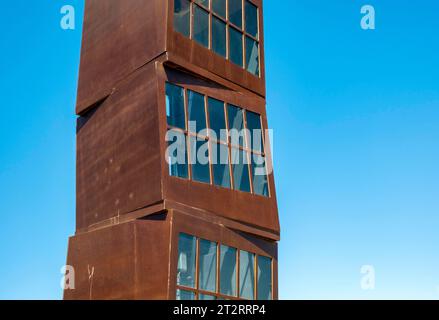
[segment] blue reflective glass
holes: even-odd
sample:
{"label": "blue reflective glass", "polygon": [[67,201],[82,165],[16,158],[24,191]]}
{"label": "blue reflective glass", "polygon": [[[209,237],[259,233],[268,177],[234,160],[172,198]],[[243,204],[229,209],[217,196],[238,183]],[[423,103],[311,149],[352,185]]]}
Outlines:
{"label": "blue reflective glass", "polygon": [[206,7],[207,8],[209,8],[209,0],[195,0],[195,2],[200,4]]}
{"label": "blue reflective glass", "polygon": [[247,159],[248,154],[242,150],[236,148],[232,148],[232,154],[231,152],[232,162],[232,167],[234,182],[234,188],[241,191],[246,192],[251,192],[250,185],[248,166],[248,157]]}
{"label": "blue reflective glass", "polygon": [[258,268],[258,293],[257,300],[272,300],[272,259],[262,256],[258,256],[257,260]]}
{"label": "blue reflective glass", "polygon": [[246,70],[256,76],[259,76],[259,47],[258,43],[249,37],[247,36],[245,41],[246,45]]}
{"label": "blue reflective glass", "polygon": [[250,2],[246,0],[245,3],[245,26],[246,32],[253,36],[253,37],[258,38],[258,9],[255,5]]}
{"label": "blue reflective glass", "polygon": [[199,294],[199,300],[217,300],[215,296],[202,294]]}
{"label": "blue reflective glass", "polygon": [[263,156],[256,154],[252,154],[252,170],[253,188],[253,192],[258,195],[269,197],[268,183],[268,179],[266,167],[266,160]]}
{"label": "blue reflective glass", "polygon": [[240,281],[239,279],[240,284],[239,289],[240,287],[240,297],[247,299],[254,300],[255,278],[254,270],[255,266],[254,261],[255,263],[255,255],[246,251],[240,250],[240,265],[239,269]]}
{"label": "blue reflective glass", "polygon": [[211,292],[216,292],[216,281],[217,259],[217,244],[213,242],[207,240],[201,239],[199,243],[199,289]]}
{"label": "blue reflective glass", "polygon": [[223,245],[221,245],[220,252],[220,293],[230,296],[236,296],[237,294],[236,280],[237,274],[237,249]]}
{"label": "blue reflective glass", "polygon": [[227,145],[216,143],[211,143],[211,153],[213,173],[214,183],[217,186],[225,188],[231,188],[231,183],[229,165],[230,161],[229,160],[229,150]]}
{"label": "blue reflective glass", "polygon": [[[196,133],[200,133],[201,131],[206,129],[206,123],[205,104],[204,95],[195,92],[188,89],[188,109],[189,131]],[[206,134],[206,132],[203,133]]]}
{"label": "blue reflective glass", "polygon": [[212,11],[224,18],[226,18],[226,0],[212,0]]}
{"label": "blue reflective glass", "polygon": [[242,0],[229,0],[228,9],[229,7],[229,21],[235,25],[240,28],[242,28]]}
{"label": "blue reflective glass", "polygon": [[262,130],[261,117],[260,115],[253,112],[248,111],[246,112],[247,128],[249,131],[250,148],[253,150],[260,152],[264,152],[263,141],[263,134]]}
{"label": "blue reflective glass", "polygon": [[167,133],[166,138],[168,142],[168,147],[167,151],[169,170],[169,175],[181,178],[188,179],[188,171],[187,142],[185,134],[179,131],[175,130],[169,130]]}
{"label": "blue reflective glass", "polygon": [[209,149],[207,141],[203,139],[191,136],[190,139],[190,154],[192,169],[192,180],[199,182],[210,184],[209,154]]}
{"label": "blue reflective glass", "polygon": [[168,125],[180,128],[185,129],[185,121],[184,98],[184,88],[168,83],[166,83],[166,107],[167,121]]}
{"label": "blue reflective glass", "polygon": [[210,137],[216,140],[221,140],[227,142],[227,138],[226,125],[225,115],[224,102],[211,98],[210,97],[208,101],[209,119],[210,128],[216,136]]}
{"label": "blue reflective glass", "polygon": [[229,27],[229,41],[230,59],[231,61],[241,67],[243,66],[243,34],[232,27]]}
{"label": "blue reflective glass", "polygon": [[240,108],[233,105],[228,105],[228,124],[229,128],[230,142],[234,145],[245,146],[245,142],[244,119],[244,111]]}
{"label": "blue reflective glass", "polygon": [[195,300],[195,294],[193,292],[189,291],[181,290],[177,290],[176,293],[176,300]]}
{"label": "blue reflective glass", "polygon": [[174,13],[173,17],[174,23],[174,29],[185,36],[188,37],[190,36],[190,1],[186,0],[174,0]]}
{"label": "blue reflective glass", "polygon": [[193,36],[195,40],[197,42],[205,47],[209,47],[209,16],[208,12],[198,6],[194,5],[194,9],[193,30]]}
{"label": "blue reflective glass", "polygon": [[178,258],[177,281],[177,285],[180,285],[192,288],[195,288],[195,281],[196,259],[196,238],[192,236],[183,233],[179,235],[178,252]]}
{"label": "blue reflective glass", "polygon": [[226,24],[221,20],[215,17],[212,17],[212,50],[216,53],[226,58],[227,53],[226,52]]}

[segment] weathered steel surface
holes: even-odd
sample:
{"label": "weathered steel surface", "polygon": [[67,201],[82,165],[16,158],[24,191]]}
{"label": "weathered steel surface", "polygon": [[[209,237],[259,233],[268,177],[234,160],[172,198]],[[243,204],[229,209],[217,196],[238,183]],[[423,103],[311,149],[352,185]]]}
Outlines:
{"label": "weathered steel surface", "polygon": [[77,229],[82,229],[101,221],[117,217],[157,202],[163,199],[161,187],[161,167],[163,160],[161,156],[159,130],[159,122],[157,108],[157,84],[155,74],[155,64],[151,63],[132,75],[121,84],[110,97],[83,119],[78,119],[82,124],[78,126],[77,141]]}
{"label": "weathered steel surface", "polygon": [[[167,169],[165,136],[167,131],[165,89],[166,80],[207,95],[261,114],[264,128],[268,127],[266,113],[263,32],[260,32],[261,56],[261,78],[256,77],[173,31],[173,0],[87,0],[86,5],[76,112],[79,116],[77,134],[77,218],[76,235],[70,239],[67,263],[76,269],[76,290],[65,290],[65,299],[175,299],[178,240],[178,233],[184,232],[273,258],[273,296],[277,299],[277,243],[280,233],[274,176],[269,174],[270,194],[269,198],[170,177]],[[260,30],[263,30],[262,0],[252,0],[260,9]],[[266,144],[267,158],[271,161],[270,146]]]}
{"label": "weathered steel surface", "polygon": [[167,299],[168,295],[169,236],[170,232],[170,221],[158,221],[136,220],[131,222],[113,226],[87,233],[79,234],[71,238],[69,242],[68,264],[75,269],[75,290],[65,290],[63,299],[79,299],[83,300],[94,299]]}
{"label": "weathered steel surface", "polygon": [[76,111],[79,114],[101,99],[110,94],[117,84],[134,71],[164,52],[166,47],[167,0],[86,0],[85,5],[85,12],[83,28],[83,37],[81,53],[81,60]]}
{"label": "weathered steel surface", "polygon": [[[277,210],[277,205],[273,174],[269,174],[269,184],[271,188],[271,197],[262,197],[239,191],[221,188],[211,185],[171,177],[167,173],[167,164],[163,163],[162,171],[164,191],[164,198],[202,209],[217,215],[269,230],[278,235],[280,231]],[[247,109],[261,114],[265,128],[267,128],[265,105],[265,100],[257,95],[252,93],[242,94],[219,85],[175,70],[159,68],[160,72],[159,91],[159,108],[161,124],[161,140],[164,141],[166,127],[165,100],[164,85],[166,80],[181,85],[198,92]],[[162,143],[162,159],[165,159],[165,151],[166,145]],[[270,148],[268,143],[265,149],[269,152]]]}
{"label": "weathered steel surface", "polygon": [[[84,120],[80,118],[82,125],[78,130],[77,173],[77,229],[83,229],[108,219],[118,219],[122,216],[165,200],[170,200],[201,209],[216,215],[262,228],[276,234],[280,234],[273,174],[269,174],[271,197],[262,197],[234,190],[219,188],[214,186],[176,178],[169,176],[166,155],[167,144],[165,138],[167,127],[165,97],[165,82],[170,81],[218,99],[241,106],[261,114],[266,128],[265,100],[255,94],[249,93],[244,95],[216,84],[179,71],[166,69],[160,62],[148,64],[133,74],[118,87],[115,92]],[[267,145],[266,150],[271,150]]]}
{"label": "weathered steel surface", "polygon": [[94,299],[175,299],[176,283],[176,274],[178,259],[178,235],[183,232],[261,255],[273,257],[273,298],[278,299],[277,272],[277,242],[261,239],[224,226],[205,217],[201,218],[188,211],[170,208],[169,213],[150,220],[138,220],[76,235],[70,239],[69,244],[68,264],[75,268],[75,289],[64,291],[64,299],[79,299],[83,300]]}
{"label": "weathered steel surface", "polygon": [[[256,77],[233,63],[219,56],[212,51],[201,46],[173,30],[173,0],[86,0],[80,70],[76,111],[79,115],[96,102],[109,95],[119,82],[137,69],[161,55],[166,53],[168,61],[178,63],[180,59],[202,69],[265,97],[265,71],[264,34],[260,31],[260,63],[261,77]],[[253,0],[260,10],[259,28],[263,31],[263,23],[262,0]]]}

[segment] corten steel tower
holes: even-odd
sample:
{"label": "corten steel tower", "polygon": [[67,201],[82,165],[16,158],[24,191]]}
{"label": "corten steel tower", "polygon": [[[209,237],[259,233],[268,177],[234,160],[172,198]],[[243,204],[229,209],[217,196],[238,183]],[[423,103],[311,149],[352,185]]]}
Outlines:
{"label": "corten steel tower", "polygon": [[[264,46],[262,0],[87,0],[86,4],[77,103],[77,193],[76,234],[69,241],[67,263],[75,268],[75,289],[64,291],[64,299],[277,299],[277,243],[280,233],[274,180],[272,171],[269,141],[257,129],[267,129],[265,89]],[[210,155],[207,164],[189,160],[207,144],[204,154]],[[239,139],[235,141],[219,130],[246,129]],[[215,153],[225,155],[225,161],[213,161]],[[182,150],[184,162],[173,162]],[[179,148],[171,152],[167,150],[174,141]],[[219,135],[204,133],[198,129],[209,129]],[[189,121],[196,121],[196,130],[189,125]]]}

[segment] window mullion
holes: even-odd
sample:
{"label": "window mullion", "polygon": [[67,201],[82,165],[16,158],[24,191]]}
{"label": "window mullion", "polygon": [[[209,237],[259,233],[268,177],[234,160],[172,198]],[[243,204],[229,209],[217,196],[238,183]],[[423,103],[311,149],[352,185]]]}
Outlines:
{"label": "window mullion", "polygon": [[242,9],[241,16],[242,14],[241,20],[242,18],[242,29],[243,33],[244,33],[246,29],[245,18],[245,0],[241,0]]}
{"label": "window mullion", "polygon": [[229,134],[229,129],[230,131],[229,124],[229,116],[228,112],[227,103],[224,102],[223,108],[224,106],[225,121],[226,131],[227,133],[226,140],[228,152],[229,164],[230,179],[231,189],[234,190],[235,188],[235,184],[233,172],[232,156],[232,152]]}
{"label": "window mullion", "polygon": [[230,60],[230,33],[229,28],[230,30],[229,17],[229,0],[225,0],[226,2],[226,15],[225,13],[226,19],[226,50],[227,60]]}
{"label": "window mullion", "polygon": [[252,155],[250,143],[249,132],[247,124],[247,113],[243,108],[243,122],[244,132],[245,146],[243,149],[244,154],[247,158],[247,169],[249,174],[250,192],[250,193],[254,194],[253,180],[252,161]]}
{"label": "window mullion", "polygon": [[243,67],[245,71],[247,69],[246,54],[246,48],[245,31],[246,27],[245,20],[245,0],[241,0],[242,10],[241,14],[242,14],[242,36],[243,55]]}
{"label": "window mullion", "polygon": [[238,248],[236,251],[236,262],[237,260],[236,266],[237,270],[236,271],[237,276],[236,277],[236,290],[237,296],[239,299],[241,295],[240,290],[240,251]]}
{"label": "window mullion", "polygon": [[275,299],[274,298],[274,259],[271,259],[271,266],[270,264],[271,272],[271,280],[270,278],[271,282],[270,284],[271,288],[271,300]]}
{"label": "window mullion", "polygon": [[196,241],[196,277],[196,285],[197,295],[199,291],[199,246],[200,240],[197,236]]}
{"label": "window mullion", "polygon": [[208,31],[209,37],[208,42],[209,44],[208,43],[209,50],[212,50],[213,47],[212,42],[212,37],[213,39],[212,32],[212,14],[209,10],[209,20],[208,25],[209,33]]}
{"label": "window mullion", "polygon": [[191,147],[190,134],[188,128],[189,117],[188,110],[188,98],[187,89],[184,89],[184,98],[185,118],[185,124],[186,128],[185,132],[185,136],[187,152],[187,160],[186,158],[188,169],[188,176],[189,180],[192,180],[192,176],[191,151]]}
{"label": "window mullion", "polygon": [[216,263],[217,261],[216,276],[216,293],[218,296],[221,292],[220,291],[220,280],[221,282],[220,275],[220,267],[221,251],[221,247],[220,243],[217,243],[217,258]]}
{"label": "window mullion", "polygon": [[258,261],[259,255],[256,255],[255,253],[254,264],[254,275],[255,279],[254,280],[254,300],[258,300]]}
{"label": "window mullion", "polygon": [[204,140],[208,143],[208,153],[209,165],[210,185],[214,185],[213,168],[212,155],[212,151],[209,134],[210,126],[210,121],[208,103],[208,99],[209,99],[207,95],[204,95],[204,110],[206,125],[206,132]]}
{"label": "window mullion", "polygon": [[193,34],[194,16],[193,11],[194,13],[194,4],[191,0],[189,13],[190,15],[190,39],[193,39]]}

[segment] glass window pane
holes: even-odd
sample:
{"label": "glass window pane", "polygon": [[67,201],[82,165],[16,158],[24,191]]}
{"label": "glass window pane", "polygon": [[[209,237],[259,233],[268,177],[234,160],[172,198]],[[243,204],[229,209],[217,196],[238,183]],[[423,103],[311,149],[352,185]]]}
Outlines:
{"label": "glass window pane", "polygon": [[217,259],[217,244],[213,242],[201,239],[200,241],[199,256],[199,285],[200,289],[205,291],[216,292],[216,281]]}
{"label": "glass window pane", "polygon": [[196,0],[194,1],[202,5],[203,5],[207,8],[209,8],[209,0]]}
{"label": "glass window pane", "polygon": [[226,126],[224,106],[224,102],[211,98],[210,97],[208,101],[209,117],[210,128],[216,136],[210,137],[216,140],[219,139],[227,143],[227,137]]}
{"label": "glass window pane", "polygon": [[246,37],[246,69],[251,73],[257,76],[259,76],[259,48],[258,43],[249,37]]}
{"label": "glass window pane", "polygon": [[243,65],[243,50],[242,37],[243,39],[242,33],[231,27],[229,27],[229,41],[230,59],[232,62],[242,67]]}
{"label": "glass window pane", "polygon": [[226,18],[226,0],[212,0],[212,11],[224,18]]}
{"label": "glass window pane", "polygon": [[196,5],[194,5],[194,11],[193,32],[194,38],[197,42],[206,47],[209,47],[209,16],[208,12]]}
{"label": "glass window pane", "polygon": [[216,143],[211,143],[211,155],[213,171],[214,185],[225,188],[230,188],[231,186],[230,174],[229,165],[229,150],[227,145],[220,144]]}
{"label": "glass window pane", "polygon": [[230,142],[234,145],[245,146],[245,141],[244,120],[244,113],[243,109],[237,107],[232,105],[228,105],[228,119]]}
{"label": "glass window pane", "polygon": [[210,184],[209,154],[208,147],[208,142],[203,139],[191,136],[190,138],[190,156],[192,168],[192,180],[204,183]]}
{"label": "glass window pane", "polygon": [[258,36],[258,8],[254,5],[248,1],[246,1],[245,4],[245,26],[246,32],[253,36],[257,38]]}
{"label": "glass window pane", "polygon": [[268,197],[269,196],[267,172],[266,168],[265,157],[256,154],[252,154],[252,172],[253,186],[253,190],[255,194],[264,196]]}
{"label": "glass window pane", "polygon": [[193,292],[189,291],[181,290],[177,290],[176,296],[176,300],[195,300],[195,294]]}
{"label": "glass window pane", "polygon": [[232,155],[231,153],[232,161],[232,166],[234,182],[234,188],[241,191],[246,192],[251,192],[250,185],[248,167],[247,153],[242,150],[236,148],[232,148]]}
{"label": "glass window pane", "polygon": [[254,266],[254,262],[255,258],[254,254],[250,253],[246,251],[240,251],[240,297],[247,299],[254,300],[254,287],[255,283]]}
{"label": "glass window pane", "polygon": [[166,135],[166,141],[168,141],[167,158],[168,163],[169,167],[169,175],[181,178],[188,179],[187,143],[187,139],[184,133],[176,130],[169,130]]}
{"label": "glass window pane", "polygon": [[215,17],[212,17],[212,48],[214,52],[224,57],[226,57],[226,24],[221,20]]}
{"label": "glass window pane", "polygon": [[195,265],[196,257],[196,238],[192,236],[185,234],[180,234],[179,238],[178,251],[179,252],[178,259],[177,284],[188,287],[195,288],[195,273],[196,263]]}
{"label": "glass window pane", "polygon": [[236,255],[237,249],[233,248],[223,245],[221,245],[220,252],[221,252],[220,265],[220,293],[226,295],[233,296],[237,296],[236,283]]}
{"label": "glass window pane", "polygon": [[249,129],[249,133],[250,145],[251,149],[260,152],[264,152],[262,136],[263,138],[263,135],[261,121],[261,116],[258,114],[248,111],[246,113],[247,127],[248,131]]}
{"label": "glass window pane", "polygon": [[206,134],[206,132],[199,132],[206,129],[205,101],[204,97],[205,96],[190,90],[188,90],[188,119],[189,123],[188,126],[190,132],[197,133]]}
{"label": "glass window pane", "polygon": [[200,294],[199,295],[199,300],[217,300],[215,296]]}
{"label": "glass window pane", "polygon": [[257,262],[258,266],[258,295],[257,300],[272,300],[272,261],[269,257],[258,256]]}
{"label": "glass window pane", "polygon": [[190,1],[186,0],[174,0],[174,30],[188,37],[190,36]]}
{"label": "glass window pane", "polygon": [[184,98],[184,89],[178,86],[166,82],[166,105],[167,121],[168,125],[184,129],[186,128],[185,123]]}
{"label": "glass window pane", "polygon": [[230,22],[237,26],[237,27],[242,28],[242,0],[229,0],[229,18]]}

